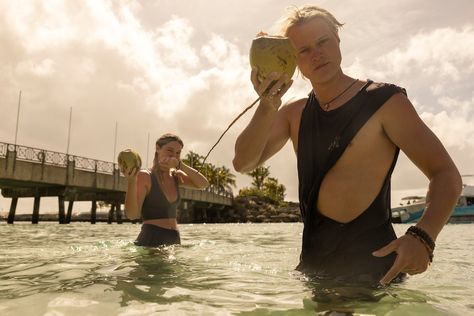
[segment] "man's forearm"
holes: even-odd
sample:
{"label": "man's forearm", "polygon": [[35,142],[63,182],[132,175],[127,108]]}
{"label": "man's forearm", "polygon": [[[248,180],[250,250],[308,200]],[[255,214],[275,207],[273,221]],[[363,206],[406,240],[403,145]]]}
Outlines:
{"label": "man's forearm", "polygon": [[462,180],[456,168],[437,173],[430,181],[427,197],[427,203],[422,217],[416,225],[424,230],[435,240],[445,224],[449,219],[453,210],[456,205],[462,189]]}
{"label": "man's forearm", "polygon": [[277,113],[276,109],[260,104],[248,125],[239,136],[237,139],[235,147],[235,156],[233,160],[233,164],[235,169],[240,172],[244,172],[252,170],[257,167],[266,144],[274,121]]}

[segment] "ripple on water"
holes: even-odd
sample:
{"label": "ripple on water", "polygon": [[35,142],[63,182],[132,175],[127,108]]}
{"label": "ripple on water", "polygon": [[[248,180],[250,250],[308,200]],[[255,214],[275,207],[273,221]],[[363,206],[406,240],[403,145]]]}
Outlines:
{"label": "ripple on water", "polygon": [[[369,294],[363,291],[351,299],[343,298],[354,289],[336,288],[315,290],[305,277],[294,270],[298,260],[301,243],[302,224],[181,225],[181,234],[183,245],[161,249],[149,249],[135,246],[133,242],[140,229],[139,225],[114,225],[75,223],[70,225],[42,224],[36,226],[30,224],[0,225],[0,236],[5,242],[0,251],[0,315],[62,315],[107,314],[120,315],[161,313],[165,314],[254,315],[312,315],[342,308],[361,314],[392,315],[473,315],[474,306],[470,300],[474,288],[472,284],[474,260],[469,250],[474,240],[472,226],[447,226],[438,240],[435,261],[428,272],[408,279],[404,284]],[[397,233],[404,232],[407,226],[395,226]]]}

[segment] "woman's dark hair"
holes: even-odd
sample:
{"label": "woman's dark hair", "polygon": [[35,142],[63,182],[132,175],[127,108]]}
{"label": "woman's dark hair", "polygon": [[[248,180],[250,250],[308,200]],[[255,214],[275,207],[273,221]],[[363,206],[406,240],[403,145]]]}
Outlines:
{"label": "woman's dark hair", "polygon": [[164,146],[165,145],[170,142],[175,141],[179,143],[184,147],[184,144],[180,137],[176,135],[170,133],[166,133],[161,136],[160,137],[156,142],[156,145],[160,147]]}

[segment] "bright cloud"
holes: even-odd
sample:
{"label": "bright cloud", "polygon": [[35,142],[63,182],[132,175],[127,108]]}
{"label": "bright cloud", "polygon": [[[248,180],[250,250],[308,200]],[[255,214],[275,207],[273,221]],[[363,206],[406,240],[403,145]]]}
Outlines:
{"label": "bright cloud", "polygon": [[458,147],[462,149],[474,150],[474,126],[473,122],[474,118],[474,98],[470,100],[458,100],[446,97],[440,99],[439,103],[447,109],[437,113],[430,113],[426,112],[421,114],[422,118],[429,127],[438,135],[442,138],[446,146],[453,147]]}
{"label": "bright cloud", "polygon": [[[119,127],[117,147],[135,147],[146,158],[147,134],[151,134],[151,142],[163,132],[175,132],[182,136],[188,149],[205,154],[223,130],[256,96],[249,79],[248,51],[251,38],[261,29],[268,29],[283,12],[288,3],[244,0],[242,5],[229,10],[227,3],[201,0],[194,7],[184,1],[166,2],[117,0],[51,1],[32,0],[28,1],[0,1],[0,36],[2,43],[0,54],[0,79],[1,113],[5,119],[0,128],[0,141],[11,141],[14,135],[18,92],[22,90],[22,108],[19,130],[19,143],[64,152],[69,108],[73,108],[71,152],[83,156],[112,161],[115,122]],[[343,56],[353,63],[343,69],[354,76],[392,82],[407,88],[409,96],[423,119],[441,139],[462,169],[472,173],[468,165],[474,154],[473,136],[474,30],[466,9],[458,9],[455,17],[446,14],[434,23],[430,22],[432,13],[443,12],[444,3],[402,1],[388,8],[387,4],[364,0],[356,11],[347,1],[326,4],[347,24],[344,30],[349,38],[344,43],[350,53]],[[269,161],[273,175],[286,185],[289,199],[297,200],[296,158],[290,145]],[[228,133],[210,157],[213,163],[231,167],[234,140],[253,114],[251,110]],[[425,182],[412,177],[409,162],[401,161],[395,177],[395,189],[412,189],[425,186]],[[294,85],[287,94],[287,99],[304,97],[311,88],[309,82],[296,77]],[[238,175],[239,188],[249,183],[248,176]],[[413,7],[404,24],[400,24],[400,16]],[[401,34],[394,43],[389,35]],[[297,0],[296,5],[306,4],[304,0]],[[464,6],[472,6],[469,1],[464,1]]]}
{"label": "bright cloud", "polygon": [[414,72],[427,77],[434,77],[440,80],[447,80],[457,82],[463,80],[466,75],[472,75],[474,68],[474,26],[469,25],[460,30],[449,28],[438,29],[427,33],[422,33],[412,36],[404,48],[398,48],[390,53],[378,59],[377,61],[381,68],[388,72],[392,72],[398,75],[407,75]]}

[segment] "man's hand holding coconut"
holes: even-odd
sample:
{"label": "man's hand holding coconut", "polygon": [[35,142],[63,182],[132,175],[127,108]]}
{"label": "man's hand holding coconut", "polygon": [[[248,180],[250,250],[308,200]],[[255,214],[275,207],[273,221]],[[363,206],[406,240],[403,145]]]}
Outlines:
{"label": "man's hand holding coconut", "polygon": [[269,36],[265,33],[260,32],[252,43],[249,56],[252,68],[251,79],[255,90],[260,97],[263,106],[270,106],[276,110],[281,106],[281,98],[291,86],[293,82],[291,78],[296,70],[295,52],[291,42],[285,37],[273,36]]}

